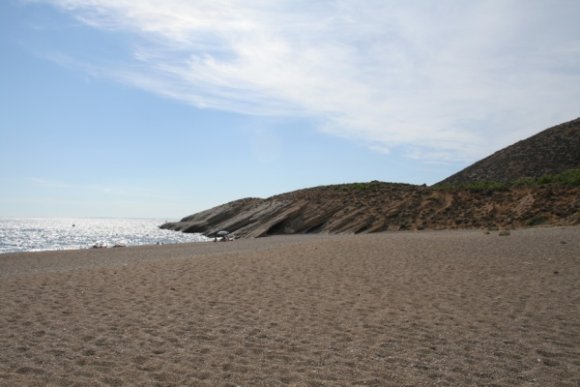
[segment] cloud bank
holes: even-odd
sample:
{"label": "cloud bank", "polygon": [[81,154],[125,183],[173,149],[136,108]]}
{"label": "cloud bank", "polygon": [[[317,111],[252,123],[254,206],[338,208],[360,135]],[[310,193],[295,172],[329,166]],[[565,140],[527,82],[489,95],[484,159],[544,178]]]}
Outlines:
{"label": "cloud bank", "polygon": [[382,152],[396,151],[415,159],[445,161],[470,161],[558,122],[577,117],[580,111],[580,2],[568,0],[414,1],[366,0],[275,1],[231,0],[38,0],[60,8],[90,27],[126,34],[131,37],[130,61],[117,66],[96,63],[107,76],[137,87],[199,107],[259,115],[282,116],[301,116],[312,118],[324,132],[354,140]]}

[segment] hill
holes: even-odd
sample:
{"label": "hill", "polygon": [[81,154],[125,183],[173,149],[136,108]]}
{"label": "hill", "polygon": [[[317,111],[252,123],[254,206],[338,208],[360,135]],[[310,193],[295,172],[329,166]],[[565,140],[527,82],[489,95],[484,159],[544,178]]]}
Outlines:
{"label": "hill", "polygon": [[538,178],[545,175],[557,174],[570,169],[580,168],[580,118],[547,129],[529,138],[502,149],[438,183],[439,184],[465,184],[477,182],[509,182],[524,178]]}
{"label": "hill", "polygon": [[249,198],[228,203],[187,217],[178,222],[163,224],[162,228],[186,232],[198,232],[210,236],[221,230],[227,230],[243,237],[261,237],[280,234],[330,233],[366,233],[404,230],[486,228],[490,229],[527,227],[538,225],[569,225],[580,224],[580,187],[551,185],[492,190],[481,190],[463,189],[452,190],[410,185],[372,182],[319,187],[292,192],[265,199]]}
{"label": "hill", "polygon": [[380,182],[358,183],[315,187],[274,196],[266,199],[248,198],[235,201],[186,217],[179,221],[163,224],[161,228],[212,236],[220,230],[227,230],[243,237],[259,237],[280,234],[317,233],[366,233],[399,230],[486,228],[492,229],[526,227],[538,225],[580,225],[580,118],[548,129],[534,136],[501,150],[431,187]]}

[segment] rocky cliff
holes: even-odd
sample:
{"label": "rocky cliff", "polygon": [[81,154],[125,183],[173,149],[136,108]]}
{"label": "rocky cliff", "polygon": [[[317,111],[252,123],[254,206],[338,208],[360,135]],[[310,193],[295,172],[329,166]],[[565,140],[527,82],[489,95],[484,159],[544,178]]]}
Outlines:
{"label": "rocky cliff", "polygon": [[420,186],[373,182],[319,187],[297,191],[264,199],[244,199],[228,203],[187,217],[178,222],[163,224],[162,228],[186,232],[198,232],[211,236],[221,230],[227,230],[243,237],[259,237],[281,234],[314,233],[364,233],[401,230],[484,228],[511,228],[541,225],[567,225],[580,224],[580,188],[559,186],[521,187],[497,190],[472,190],[466,189],[446,190]]}
{"label": "rocky cliff", "polygon": [[[568,225],[580,223],[580,118],[548,129],[534,136],[501,150],[431,187],[375,182],[316,187],[288,193],[265,199],[250,198],[234,201],[187,217],[178,222],[163,224],[162,228],[186,232],[198,232],[210,236],[221,230],[227,230],[243,237],[258,237],[280,234],[313,233],[366,233],[395,230],[447,229],[470,228],[507,228],[540,225]],[[564,171],[572,171],[571,175],[562,174],[558,179],[545,179],[547,174],[557,174]],[[542,184],[529,184],[530,179],[544,176]],[[527,185],[510,184],[517,180],[525,180]]]}

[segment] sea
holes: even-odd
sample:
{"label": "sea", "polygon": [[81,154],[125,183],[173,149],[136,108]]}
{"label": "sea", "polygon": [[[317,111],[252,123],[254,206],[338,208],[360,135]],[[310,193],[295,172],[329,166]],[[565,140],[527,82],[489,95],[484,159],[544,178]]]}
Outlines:
{"label": "sea", "polygon": [[158,229],[165,220],[155,219],[109,218],[14,218],[0,217],[0,253],[82,249],[96,247],[131,246],[157,244],[166,244],[200,242],[211,240],[200,234],[188,234],[174,231]]}

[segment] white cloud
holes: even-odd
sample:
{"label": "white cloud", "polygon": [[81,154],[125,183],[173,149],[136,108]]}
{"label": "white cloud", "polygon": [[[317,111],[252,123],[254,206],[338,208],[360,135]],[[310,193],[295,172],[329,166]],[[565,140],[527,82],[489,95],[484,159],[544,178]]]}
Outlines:
{"label": "white cloud", "polygon": [[344,0],[304,1],[164,0],[39,0],[60,7],[91,27],[134,34],[133,62],[103,70],[109,76],[149,91],[197,106],[260,115],[299,115],[316,118],[323,131],[367,144],[369,148],[385,152],[402,146],[409,157],[447,161],[472,160],[551,125],[579,115],[580,87],[580,2],[563,0],[430,1]]}

